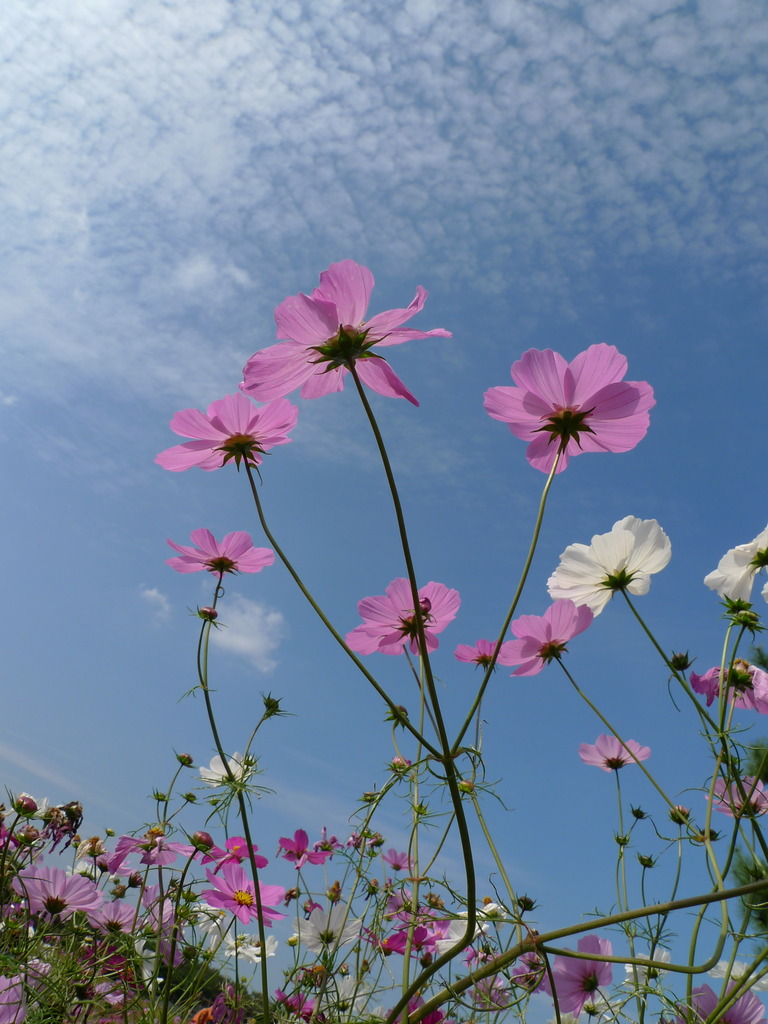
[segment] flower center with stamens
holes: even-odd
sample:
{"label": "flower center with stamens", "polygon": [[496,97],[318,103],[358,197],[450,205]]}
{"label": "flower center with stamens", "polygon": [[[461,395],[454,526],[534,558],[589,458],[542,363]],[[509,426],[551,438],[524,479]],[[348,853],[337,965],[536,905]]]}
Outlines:
{"label": "flower center with stamens", "polygon": [[255,901],[254,895],[250,892],[246,890],[238,889],[233,892],[232,897],[235,903],[241,906],[247,906],[249,907],[254,905]]}
{"label": "flower center with stamens", "polygon": [[[415,638],[418,632],[415,612],[410,616],[400,618],[400,628],[404,637]],[[432,620],[431,611],[431,601],[427,598],[422,598],[419,603],[423,627],[426,627],[427,623]]]}
{"label": "flower center with stamens", "polygon": [[551,435],[548,444],[558,439],[560,448],[564,449],[572,439],[581,449],[580,434],[585,433],[595,433],[585,420],[594,412],[594,407],[587,410],[581,410],[568,407],[555,409],[552,413],[543,418],[547,422],[534,432],[547,432]]}
{"label": "flower center with stamens", "polygon": [[210,571],[222,574],[226,572],[233,573],[237,571],[235,562],[231,559],[225,556],[218,556],[206,561],[206,565]]}
{"label": "flower center with stamens", "polygon": [[563,652],[567,650],[565,643],[555,641],[551,641],[541,647],[537,656],[547,663],[554,659],[558,659]]}
{"label": "flower center with stamens", "polygon": [[338,333],[324,344],[311,347],[320,357],[313,362],[319,363],[328,362],[327,371],[341,367],[351,368],[357,359],[366,358],[379,358],[373,352],[369,351],[379,338],[374,338],[367,340],[368,331],[362,329],[363,323],[358,326],[340,324]]}
{"label": "flower center with stamens", "polygon": [[49,913],[53,915],[62,912],[67,906],[66,901],[57,896],[49,896],[44,901],[44,905]]}

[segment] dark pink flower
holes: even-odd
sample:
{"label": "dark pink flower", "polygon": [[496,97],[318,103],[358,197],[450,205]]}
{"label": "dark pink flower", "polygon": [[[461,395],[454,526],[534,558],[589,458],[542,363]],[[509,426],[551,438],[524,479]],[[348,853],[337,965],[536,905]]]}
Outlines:
{"label": "dark pink flower", "polygon": [[590,347],[569,363],[559,354],[550,350],[528,350],[510,369],[516,387],[493,387],[486,392],[484,405],[490,416],[507,423],[515,436],[528,441],[527,458],[535,468],[548,473],[552,468],[558,451],[562,450],[557,472],[565,470],[570,456],[586,452],[626,452],[635,447],[648,431],[649,411],[655,403],[652,388],[646,382],[622,381],[627,369],[627,361],[613,346],[598,344]]}
{"label": "dark pink flower", "polygon": [[295,832],[293,840],[285,836],[279,839],[279,849],[287,851],[282,854],[283,858],[294,863],[296,870],[300,869],[305,863],[316,864],[322,864],[332,855],[332,851],[320,850],[309,851],[308,834],[300,829]]}
{"label": "dark pink flower", "polygon": [[[466,645],[458,645],[455,651],[456,659],[465,662],[472,662],[485,668],[490,664],[496,645],[495,641],[480,639],[474,646]],[[510,665],[515,664],[514,656],[510,652],[510,641],[501,645],[495,664],[504,665]]]}
{"label": "dark pink flower", "polygon": [[[765,1007],[754,993],[747,991],[738,998],[729,1009],[717,1015],[718,1024],[762,1024],[766,1019]],[[681,1013],[676,1019],[677,1024],[696,1024],[711,1019],[720,999],[708,985],[705,984],[692,990],[692,1013],[685,1007],[680,1007]]]}
{"label": "dark pink flower", "polygon": [[135,837],[126,835],[120,836],[115,845],[115,850],[108,860],[108,870],[113,873],[118,871],[127,857],[132,853],[141,853],[141,863],[148,865],[165,866],[174,862],[179,855],[189,857],[195,852],[195,848],[190,845],[168,840],[159,828],[150,828],[142,837]]}
{"label": "dark pink flower", "polygon": [[378,314],[366,321],[365,317],[374,280],[370,270],[349,259],[332,265],[320,275],[320,285],[308,296],[302,293],[286,298],[276,309],[277,337],[286,340],[258,352],[246,362],[241,389],[255,398],[266,401],[282,397],[300,386],[302,398],[317,398],[343,389],[345,376],[353,365],[361,380],[380,395],[405,398],[418,406],[415,398],[375,349],[429,336],[450,337],[450,332],[439,328],[426,332],[400,326],[423,308],[428,293],[419,285],[414,299],[408,307]]}
{"label": "dark pink flower", "polygon": [[578,751],[580,759],[586,764],[596,766],[607,772],[618,769],[626,765],[646,760],[650,757],[651,751],[649,747],[643,746],[631,739],[622,744],[616,737],[608,734],[601,734],[596,740],[594,744],[581,744]]}
{"label": "dark pink flower", "polygon": [[[413,653],[418,653],[419,649],[413,599],[410,583],[406,578],[397,578],[387,586],[385,595],[367,597],[358,603],[358,612],[366,621],[348,634],[346,640],[351,649],[363,654],[370,654],[378,650],[382,653],[394,655],[403,653],[406,642]],[[436,650],[439,644],[434,634],[439,633],[454,619],[460,605],[460,597],[457,591],[435,582],[429,582],[418,591],[426,645],[429,652]]]}
{"label": "dark pink flower", "polygon": [[[728,674],[728,698],[737,707],[756,711],[763,714],[768,714],[768,674],[756,666],[752,666],[740,659],[736,659]],[[709,707],[720,694],[720,666],[715,666],[701,676],[691,671],[690,683],[693,690],[706,696],[706,702]]]}
{"label": "dark pink flower", "polygon": [[[202,865],[213,861],[217,865],[213,872],[217,873],[226,863],[242,863],[246,861],[250,864],[249,847],[245,837],[238,836],[227,838],[224,849],[214,846],[206,852],[201,860]],[[257,853],[258,846],[254,845],[250,848],[253,852],[256,867],[260,869],[268,865],[268,859]]]}
{"label": "dark pink flower", "polygon": [[755,777],[747,777],[741,778],[741,787],[735,783],[727,784],[723,779],[718,778],[715,783],[713,808],[729,816],[738,818],[759,816],[768,812],[768,795],[762,782]]}
{"label": "dark pink flower", "polygon": [[[217,875],[206,869],[207,878],[215,888],[202,891],[201,896],[210,906],[230,910],[244,925],[253,919],[258,919],[258,913],[254,885],[240,864],[230,863],[224,864],[221,875]],[[286,917],[274,909],[275,905],[281,903],[285,897],[285,889],[275,885],[266,885],[259,883],[264,925],[270,926],[274,920]]]}
{"label": "dark pink flower", "polygon": [[173,471],[183,471],[196,466],[207,471],[216,470],[232,459],[239,466],[242,458],[254,466],[262,463],[264,453],[274,446],[291,443],[287,433],[296,425],[298,414],[297,407],[282,399],[257,408],[242,394],[238,393],[213,402],[205,414],[196,409],[188,409],[177,412],[169,424],[174,432],[191,440],[163,451],[154,460],[164,468]]}
{"label": "dark pink flower", "polygon": [[511,630],[518,639],[510,641],[506,644],[508,664],[519,664],[518,668],[511,674],[516,676],[536,674],[554,659],[558,659],[567,649],[566,645],[568,641],[588,628],[595,616],[587,605],[576,606],[571,600],[565,599],[553,602],[543,616],[525,615],[511,622]]}
{"label": "dark pink flower", "polygon": [[57,917],[61,920],[65,920],[79,910],[87,911],[97,909],[103,901],[103,895],[96,885],[91,879],[78,875],[69,876],[61,868],[41,866],[29,866],[20,871],[12,883],[14,889],[28,901],[30,912],[52,918]]}
{"label": "dark pink flower", "polygon": [[206,570],[219,574],[241,572],[257,572],[274,563],[274,553],[271,549],[254,547],[250,535],[241,531],[230,532],[219,543],[208,529],[202,528],[191,532],[190,537],[195,547],[178,545],[169,539],[167,543],[182,556],[168,559],[166,563],[179,572],[186,573]]}
{"label": "dark pink flower", "polygon": [[[586,1005],[593,1001],[598,990],[610,985],[612,978],[612,965],[607,962],[561,956],[556,956],[553,967],[554,994],[551,987],[548,976],[544,974],[539,989],[557,997],[560,1010],[578,1016]],[[610,941],[601,939],[595,935],[587,935],[578,942],[578,952],[608,956],[612,955],[612,946]]]}

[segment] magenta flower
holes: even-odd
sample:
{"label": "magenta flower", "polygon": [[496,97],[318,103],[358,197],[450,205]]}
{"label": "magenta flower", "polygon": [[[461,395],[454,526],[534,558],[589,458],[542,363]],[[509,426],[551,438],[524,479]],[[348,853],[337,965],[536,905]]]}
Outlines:
{"label": "magenta flower", "polygon": [[598,736],[594,744],[581,744],[578,751],[580,759],[586,764],[596,766],[607,772],[615,771],[626,765],[646,760],[650,757],[651,751],[649,747],[643,746],[631,739],[622,744],[615,736],[604,734]]}
{"label": "magenta flower", "polygon": [[[402,654],[406,643],[414,654],[419,652],[416,620],[410,583],[406,578],[399,578],[392,581],[386,589],[385,595],[368,597],[359,602],[358,611],[365,622],[346,635],[346,642],[351,649],[363,654],[370,654],[378,650],[382,653],[394,655]],[[434,634],[441,632],[456,616],[460,603],[460,597],[457,591],[435,582],[430,582],[418,590],[426,647],[429,652],[436,650],[439,644]]]}
{"label": "magenta flower", "polygon": [[[486,669],[491,662],[496,643],[482,638],[474,646],[466,645],[458,645],[454,653],[456,659],[465,662],[472,662]],[[515,664],[514,656],[510,651],[510,641],[501,645],[495,664],[505,665],[507,666]]]}
{"label": "magenta flower", "polygon": [[155,461],[169,471],[183,471],[196,466],[207,471],[217,470],[233,458],[238,468],[242,459],[253,465],[260,465],[266,452],[274,446],[290,443],[287,433],[296,425],[298,414],[297,407],[283,399],[257,408],[242,394],[238,393],[213,402],[204,414],[196,409],[188,409],[177,412],[169,424],[175,433],[193,439],[157,454]]}
{"label": "magenta flower", "polygon": [[[560,1011],[578,1016],[586,1005],[593,1001],[598,990],[611,984],[612,976],[612,965],[607,962],[558,956],[554,960],[553,971],[555,993],[553,993],[546,972],[542,978],[540,989],[556,996],[559,1004]],[[601,939],[595,935],[587,935],[578,942],[578,952],[608,956],[612,955],[612,947],[610,941]]]}
{"label": "magenta flower", "polygon": [[108,859],[108,870],[113,873],[119,870],[128,856],[132,853],[141,853],[141,864],[157,866],[165,866],[175,862],[179,855],[191,857],[195,850],[193,846],[169,840],[165,836],[161,829],[153,826],[141,837],[123,835],[116,841],[114,853]]}
{"label": "magenta flower", "polygon": [[295,832],[293,840],[285,836],[279,839],[279,849],[285,850],[283,858],[294,863],[296,869],[299,870],[305,863],[316,864],[322,864],[332,855],[332,851],[314,849],[313,851],[309,851],[308,834],[300,829]]}
{"label": "magenta flower", "polygon": [[738,818],[759,816],[768,812],[768,795],[762,782],[755,777],[742,777],[740,787],[737,783],[727,784],[723,779],[718,778],[715,783],[713,808],[729,816]]}
{"label": "magenta flower", "polygon": [[274,553],[271,549],[254,547],[250,535],[241,531],[232,532],[226,535],[221,542],[217,542],[209,530],[202,528],[191,532],[190,537],[195,547],[178,545],[169,539],[167,543],[182,556],[168,559],[166,563],[179,572],[187,573],[205,570],[219,574],[241,572],[257,572],[274,563]]}
{"label": "magenta flower", "polygon": [[366,321],[365,317],[374,280],[370,270],[349,259],[332,265],[320,275],[320,285],[308,296],[302,293],[286,298],[275,310],[278,338],[289,339],[256,353],[246,362],[241,390],[255,398],[266,401],[281,397],[300,387],[302,398],[317,398],[343,389],[345,376],[353,366],[362,381],[379,394],[405,398],[418,406],[416,399],[373,347],[400,344],[409,340],[432,336],[451,337],[450,332],[439,328],[426,332],[400,326],[423,308],[428,293],[420,286],[409,307],[378,314]]}
{"label": "magenta flower", "polygon": [[537,674],[548,664],[567,650],[566,643],[584,630],[592,623],[593,614],[587,605],[577,606],[571,601],[566,599],[553,602],[543,616],[523,615],[511,623],[511,631],[518,639],[507,642],[507,664],[519,664],[512,676]]}
{"label": "magenta flower", "polygon": [[[747,991],[723,1013],[718,1013],[716,1019],[719,1024],[762,1024],[766,1019],[765,1007],[753,992]],[[705,984],[692,990],[692,1013],[685,1007],[680,1007],[681,1014],[676,1018],[676,1024],[694,1024],[711,1019],[720,999],[708,985]]]}
{"label": "magenta flower", "polygon": [[626,452],[635,447],[647,432],[649,421],[648,411],[655,403],[651,386],[645,382],[623,382],[628,362],[612,345],[596,344],[581,353],[570,363],[553,350],[528,350],[510,369],[516,387],[493,387],[486,392],[484,406],[490,416],[507,423],[515,436],[528,441],[527,458],[533,467],[547,473],[552,469],[558,451],[562,450],[557,472],[565,470],[570,456],[586,452]]}
{"label": "magenta flower", "polygon": [[[768,673],[737,658],[728,674],[728,698],[737,707],[756,711],[763,714],[768,714]],[[691,671],[690,684],[695,692],[705,695],[707,706],[710,706],[720,693],[720,666],[715,666],[701,676]]]}
{"label": "magenta flower", "polygon": [[78,875],[68,876],[61,868],[40,866],[30,866],[19,872],[12,882],[13,888],[27,899],[30,912],[52,918],[57,917],[61,920],[67,919],[79,910],[87,911],[97,909],[103,901],[103,895],[91,879]]}
{"label": "magenta flower", "polygon": [[[202,864],[213,862],[217,865],[214,870],[214,874],[218,873],[225,864],[230,863],[240,864],[245,861],[250,862],[248,843],[244,837],[239,836],[227,838],[224,849],[214,846],[206,852],[201,860]],[[254,845],[249,848],[253,851],[255,866],[260,869],[268,865],[268,859],[257,853],[259,847]]]}
{"label": "magenta flower", "polygon": [[[252,919],[258,919],[258,913],[254,885],[240,865],[231,862],[224,865],[220,876],[206,869],[207,878],[215,888],[202,891],[201,896],[210,906],[231,911],[245,925]],[[274,909],[274,905],[281,903],[285,897],[285,889],[275,885],[265,885],[260,883],[263,921],[266,926],[271,926],[274,920],[286,917]]]}

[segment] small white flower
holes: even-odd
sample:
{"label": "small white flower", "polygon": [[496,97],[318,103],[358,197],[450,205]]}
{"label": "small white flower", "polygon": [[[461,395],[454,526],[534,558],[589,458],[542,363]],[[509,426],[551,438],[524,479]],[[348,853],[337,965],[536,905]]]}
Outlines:
{"label": "small white flower", "polygon": [[[217,754],[211,760],[208,768],[199,767],[200,779],[208,785],[213,786],[220,786],[228,781],[228,777],[222,758]],[[254,766],[248,759],[244,759],[241,754],[236,752],[226,761],[236,781],[243,781],[253,774]]]}
{"label": "small white flower", "polygon": [[348,918],[349,908],[344,904],[335,902],[327,912],[319,907],[314,908],[307,922],[299,922],[299,940],[310,950],[317,953],[324,953],[339,946],[348,944],[355,941],[359,935],[362,923],[361,919]]}
{"label": "small white flower", "polygon": [[[626,983],[634,984],[635,972],[637,972],[638,984],[646,985],[654,979],[666,973],[663,969],[656,967],[642,967],[638,965],[626,964],[625,967],[626,979]],[[637,959],[647,960],[651,960],[655,963],[670,963],[671,959],[671,953],[667,950],[661,949],[657,949],[654,953],[652,958],[644,954],[637,954]]]}
{"label": "small white flower", "polygon": [[628,516],[615,524],[609,533],[593,536],[590,546],[579,543],[570,545],[561,555],[559,565],[548,581],[548,591],[553,600],[570,599],[578,606],[587,605],[596,616],[602,611],[616,590],[622,589],[633,595],[643,595],[649,591],[651,574],[658,572],[666,566],[671,556],[671,542],[656,520],[642,520],[632,516]]}
{"label": "small white flower", "polygon": [[[768,525],[754,540],[731,549],[721,558],[717,568],[705,577],[704,582],[709,588],[715,590],[721,598],[727,597],[733,600],[750,601],[752,588],[755,576],[763,568],[768,565]],[[762,595],[768,602],[768,583],[762,591]]]}
{"label": "small white flower", "polygon": [[[262,958],[262,949],[260,941],[257,937],[245,934],[240,934],[235,937],[227,936],[223,943],[222,949],[225,955],[231,957],[237,957],[242,960],[250,962],[256,965],[260,963]],[[265,942],[264,949],[267,957],[275,956],[279,941],[273,936],[268,936]]]}
{"label": "small white flower", "polygon": [[217,946],[222,942],[232,923],[232,915],[223,909],[211,907],[203,903],[197,903],[192,907],[191,918],[196,929],[208,935],[210,944]]}
{"label": "small white flower", "polygon": [[365,1008],[371,991],[352,976],[343,977],[335,976],[329,979],[321,1004],[324,1011],[332,1011],[332,1019],[339,1021],[345,1021],[359,1020],[364,1013],[367,1018],[370,1014]]}
{"label": "small white flower", "polygon": [[[715,967],[708,972],[708,976],[718,979],[729,978],[733,981],[738,982],[746,975],[751,974],[754,970],[754,966],[741,961],[735,961],[732,965],[727,961],[723,960],[718,962]],[[748,988],[752,991],[768,991],[768,977],[765,977],[751,983]]]}

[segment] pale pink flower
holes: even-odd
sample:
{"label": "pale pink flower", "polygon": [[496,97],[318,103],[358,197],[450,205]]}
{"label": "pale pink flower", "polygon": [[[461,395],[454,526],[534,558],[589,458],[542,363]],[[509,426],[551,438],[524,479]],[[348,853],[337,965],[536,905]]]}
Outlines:
{"label": "pale pink flower", "polygon": [[741,778],[741,787],[735,783],[727,784],[721,777],[715,781],[713,808],[729,816],[738,818],[759,816],[768,812],[768,795],[762,782],[755,777],[747,777]]}
{"label": "pale pink flower", "polygon": [[[370,654],[377,650],[382,653],[394,655],[402,654],[406,643],[414,654],[419,652],[417,629],[411,586],[407,579],[399,578],[392,581],[386,589],[385,595],[367,597],[359,602],[358,611],[365,622],[346,635],[346,641],[351,649],[363,654]],[[440,583],[430,582],[418,590],[418,594],[427,650],[432,653],[440,644],[435,635],[443,630],[456,616],[460,603],[459,593]]]}
{"label": "pale pink flower", "polygon": [[[472,662],[486,669],[491,662],[497,642],[484,639],[476,641],[475,646],[465,645],[458,645],[453,655],[456,659],[465,662]],[[515,663],[514,656],[510,654],[510,641],[501,645],[495,664],[510,666]]]}
{"label": "pale pink flower", "polygon": [[[607,962],[561,956],[556,956],[553,967],[554,987],[560,1010],[578,1016],[587,1004],[599,999],[598,990],[609,986],[612,980],[612,965]],[[595,935],[587,935],[578,942],[578,952],[608,956],[612,955],[612,946],[610,941],[601,939]],[[547,974],[544,973],[539,989],[553,994]]]}
{"label": "pale pink flower", "polygon": [[26,1019],[27,1013],[23,979],[20,974],[12,977],[0,976],[0,1024],[21,1024]]}
{"label": "pale pink flower", "polygon": [[[762,714],[768,714],[768,673],[755,666],[749,665],[741,659],[736,659],[732,668],[729,672],[728,698],[734,706],[750,710],[754,710]],[[691,671],[690,678],[690,685],[695,692],[705,695],[708,707],[719,696],[721,671],[719,666],[715,666],[701,676]]]}
{"label": "pale pink flower", "polygon": [[370,270],[349,259],[332,265],[320,275],[320,285],[308,296],[302,293],[286,298],[276,309],[277,337],[286,340],[256,353],[245,365],[241,389],[255,398],[267,401],[284,396],[300,386],[302,398],[317,398],[343,389],[345,376],[353,365],[361,381],[381,395],[405,398],[418,406],[415,398],[375,349],[429,336],[450,337],[450,332],[442,329],[424,331],[400,326],[423,308],[428,293],[419,285],[414,299],[407,308],[391,310],[364,320],[374,280]]}
{"label": "pale pink flower", "polygon": [[558,659],[567,649],[566,645],[568,641],[588,628],[593,618],[592,611],[585,605],[578,607],[570,599],[553,602],[543,616],[523,615],[511,623],[511,631],[518,639],[507,642],[508,664],[519,664],[518,668],[511,674],[516,676],[536,674],[554,659]]}
{"label": "pale pink flower", "polygon": [[[254,886],[244,869],[237,863],[225,863],[219,876],[206,869],[207,878],[215,888],[202,891],[200,895],[210,906],[231,911],[245,925],[252,919],[259,919]],[[262,917],[265,925],[270,927],[274,920],[281,919],[286,916],[275,910],[274,906],[282,902],[286,896],[284,888],[274,885],[265,885],[260,883],[260,893],[262,905]]]}
{"label": "pale pink flower", "polygon": [[176,412],[169,425],[176,434],[193,439],[159,453],[154,461],[164,468],[173,471],[183,471],[196,466],[207,471],[216,470],[232,459],[239,466],[242,459],[253,465],[260,465],[266,452],[272,447],[292,442],[287,433],[297,424],[298,408],[283,399],[258,407],[242,394],[238,393],[213,402],[205,414],[195,408]]}
{"label": "pale pink flower", "polygon": [[[749,602],[755,577],[760,571],[768,566],[768,525],[764,530],[752,541],[729,550],[721,559],[717,568],[706,576],[704,582],[708,587],[716,591],[721,597]],[[761,592],[763,596],[768,602],[768,583]]]}
{"label": "pale pink flower", "polygon": [[647,382],[623,381],[628,361],[612,346],[596,343],[569,363],[559,354],[550,350],[529,350],[510,368],[515,387],[493,387],[486,392],[484,404],[489,415],[508,424],[514,435],[529,442],[527,459],[535,468],[548,473],[552,468],[558,451],[562,450],[557,472],[565,470],[570,456],[586,452],[626,452],[635,447],[648,431],[649,412],[655,403],[651,386]]}
{"label": "pale pink flower", "polygon": [[398,852],[395,848],[390,848],[387,852],[382,854],[383,861],[392,867],[394,871],[413,871],[413,866],[411,860],[406,852]]}
{"label": "pale pink flower", "polygon": [[274,553],[271,549],[254,547],[250,535],[241,531],[230,532],[218,543],[209,530],[202,528],[191,532],[190,537],[195,547],[179,545],[169,539],[167,543],[182,556],[168,559],[166,563],[179,572],[187,573],[205,570],[219,574],[241,572],[257,572],[274,563]]}
{"label": "pale pink flower", "polygon": [[649,747],[643,746],[631,739],[622,744],[616,737],[608,734],[599,735],[594,744],[581,744],[578,751],[580,759],[586,764],[596,766],[607,772],[617,770],[626,765],[646,760],[650,757],[651,751]]}
{"label": "pale pink flower", "polygon": [[103,895],[96,885],[91,879],[78,875],[69,876],[61,868],[41,866],[29,866],[19,872],[12,882],[13,888],[28,901],[30,913],[65,920],[79,910],[85,911],[97,909],[103,901]]}
{"label": "pale pink flower", "polygon": [[[722,1013],[718,1013],[716,1019],[719,1024],[762,1024],[766,1019],[765,1007],[752,992],[748,991],[738,998],[729,1009]],[[681,1013],[676,1019],[677,1024],[699,1024],[711,1019],[720,999],[710,987],[705,984],[693,989],[691,1011],[686,1007],[680,1007]]]}

